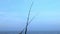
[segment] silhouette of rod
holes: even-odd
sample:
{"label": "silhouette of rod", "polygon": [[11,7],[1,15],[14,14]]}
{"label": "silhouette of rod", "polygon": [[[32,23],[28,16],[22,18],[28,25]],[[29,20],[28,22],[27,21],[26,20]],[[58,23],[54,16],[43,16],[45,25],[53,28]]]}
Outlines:
{"label": "silhouette of rod", "polygon": [[27,34],[27,28],[29,21],[30,14],[32,6],[33,6],[33,1],[32,3],[28,14],[27,21],[25,30],[25,34]]}
{"label": "silhouette of rod", "polygon": [[35,16],[29,21],[29,18],[31,10],[33,3],[34,2],[32,2],[28,15],[26,27],[25,28],[23,28],[23,30],[18,34],[22,34],[24,30],[25,29],[25,34],[27,33],[27,32],[26,28],[28,27],[28,24],[30,24],[34,18]]}

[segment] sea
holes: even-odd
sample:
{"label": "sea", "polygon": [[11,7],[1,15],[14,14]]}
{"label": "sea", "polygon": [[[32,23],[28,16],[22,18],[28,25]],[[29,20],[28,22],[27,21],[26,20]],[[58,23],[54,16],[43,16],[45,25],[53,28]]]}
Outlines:
{"label": "sea", "polygon": [[[31,32],[27,32],[27,34],[60,34],[60,31],[29,31]],[[0,32],[0,34],[19,34],[19,32],[15,31],[10,31],[6,32]],[[22,34],[24,34],[23,32]]]}

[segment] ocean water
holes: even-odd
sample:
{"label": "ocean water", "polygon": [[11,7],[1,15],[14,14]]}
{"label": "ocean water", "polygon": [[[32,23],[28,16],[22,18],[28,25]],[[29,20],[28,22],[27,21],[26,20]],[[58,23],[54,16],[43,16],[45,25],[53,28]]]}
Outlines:
{"label": "ocean water", "polygon": [[[33,31],[31,32],[27,32],[27,34],[60,34],[60,31]],[[10,31],[12,32],[0,32],[0,34],[19,34],[19,32],[13,31],[14,32]]]}
{"label": "ocean water", "polygon": [[15,31],[7,31],[3,32],[0,32],[0,34],[19,34],[19,32]]}

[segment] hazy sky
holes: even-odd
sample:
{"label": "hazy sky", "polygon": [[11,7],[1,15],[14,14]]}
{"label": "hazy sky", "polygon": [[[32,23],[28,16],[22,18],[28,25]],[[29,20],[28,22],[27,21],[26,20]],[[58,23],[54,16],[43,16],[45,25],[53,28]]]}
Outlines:
{"label": "hazy sky", "polygon": [[[28,30],[38,30],[36,31],[41,30],[39,31],[45,30],[43,31],[48,30],[60,30],[60,0],[32,0],[34,3],[31,11],[30,18],[30,19],[34,16],[36,16],[30,25],[29,24]],[[28,12],[31,4],[32,3],[31,0],[0,0],[0,31],[13,31],[18,30],[16,31],[21,30],[25,27],[25,26]]]}

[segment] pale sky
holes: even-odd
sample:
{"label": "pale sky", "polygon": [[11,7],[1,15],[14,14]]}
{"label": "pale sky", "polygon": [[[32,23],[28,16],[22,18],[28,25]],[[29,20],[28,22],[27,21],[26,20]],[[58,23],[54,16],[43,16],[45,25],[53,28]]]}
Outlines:
{"label": "pale sky", "polygon": [[[49,30],[47,31],[52,30],[50,31],[54,30],[52,31],[60,30],[60,0],[32,0],[34,3],[32,8],[31,11],[30,19],[34,16],[36,16],[30,25],[29,24],[28,30],[34,31],[35,30],[40,31],[44,31]],[[31,0],[0,0],[0,31],[17,31],[21,30],[25,27],[27,16],[31,3],[32,3]]]}

